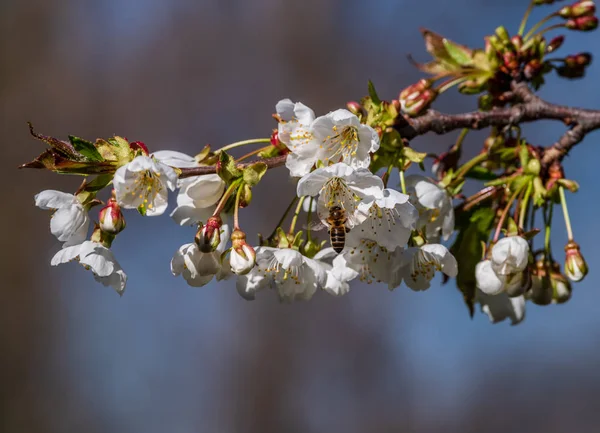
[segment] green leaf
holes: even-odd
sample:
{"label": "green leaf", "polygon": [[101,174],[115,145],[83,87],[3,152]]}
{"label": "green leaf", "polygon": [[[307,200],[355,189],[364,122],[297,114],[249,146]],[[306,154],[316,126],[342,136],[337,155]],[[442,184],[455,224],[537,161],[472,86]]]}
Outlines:
{"label": "green leaf", "polygon": [[234,158],[225,152],[219,152],[219,160],[217,164],[217,173],[226,183],[230,183],[233,180],[241,177],[243,174],[241,170],[237,168]]}
{"label": "green leaf", "polygon": [[69,135],[69,140],[73,147],[88,160],[94,162],[102,162],[105,160],[96,148],[93,143],[75,136]]}
{"label": "green leaf", "polygon": [[483,167],[479,166],[475,166],[468,171],[465,175],[466,177],[479,180],[488,181],[497,179],[499,176],[492,171]]}
{"label": "green leaf", "polygon": [[455,242],[450,250],[455,257],[459,258],[458,263],[458,274],[456,279],[458,288],[462,292],[464,300],[472,318],[474,311],[476,288],[475,267],[482,258],[483,254],[483,247],[488,241],[493,222],[495,215],[495,211],[490,207],[483,207],[481,206],[468,212],[459,213],[457,218],[456,225],[459,231]]}
{"label": "green leaf", "polygon": [[368,82],[368,91],[372,101],[375,105],[381,105],[381,101],[375,89],[374,85],[370,79]]}
{"label": "green leaf", "polygon": [[412,162],[417,163],[422,163],[425,159],[427,157],[427,153],[419,152],[418,152],[413,149],[409,147],[404,147],[401,152],[404,157]]}
{"label": "green leaf", "polygon": [[243,179],[246,184],[252,187],[256,185],[264,175],[268,168],[266,164],[262,162],[257,162],[243,169]]}
{"label": "green leaf", "polygon": [[467,66],[472,64],[472,56],[473,54],[472,50],[462,45],[457,44],[445,38],[443,38],[442,42],[447,52],[452,59],[457,63],[462,66]]}

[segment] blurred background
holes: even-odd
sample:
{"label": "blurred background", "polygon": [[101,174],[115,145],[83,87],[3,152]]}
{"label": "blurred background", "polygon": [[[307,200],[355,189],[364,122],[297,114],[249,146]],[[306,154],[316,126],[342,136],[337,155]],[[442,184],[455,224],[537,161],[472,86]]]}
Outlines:
{"label": "blurred background", "polygon": [[[300,2],[268,0],[4,0],[0,2],[0,92],[3,188],[0,311],[0,431],[5,432],[321,432],[529,432],[598,431],[600,380],[600,336],[598,252],[593,245],[599,244],[596,134],[589,136],[566,162],[566,173],[581,183],[581,192],[569,198],[577,238],[592,269],[566,305],[541,307],[528,304],[527,318],[520,326],[492,325],[480,312],[471,320],[454,285],[437,283],[427,292],[417,294],[403,287],[390,294],[383,286],[355,284],[349,295],[337,299],[320,292],[309,302],[282,306],[271,293],[262,293],[254,303],[239,298],[231,281],[195,289],[169,274],[169,262],[176,248],[192,240],[194,229],[177,227],[169,217],[142,218],[129,211],[127,229],[114,244],[115,254],[130,278],[123,298],[93,281],[92,276],[75,263],[52,269],[48,262],[60,245],[48,231],[49,214],[33,206],[33,196],[42,189],[76,190],[81,179],[38,171],[19,171],[15,168],[40,153],[44,145],[29,136],[26,121],[32,121],[39,132],[64,138],[70,134],[92,139],[116,134],[145,142],[151,150],[172,149],[195,155],[207,142],[217,146],[246,138],[267,136],[275,125],[270,116],[279,98],[301,100],[320,114],[365,95],[367,79],[373,80],[382,98],[391,99],[420,76],[405,58],[411,52],[420,61],[428,59],[418,29],[424,25],[458,42],[482,46],[484,36],[503,23],[514,33],[528,1],[304,0]],[[243,226],[250,233],[269,232],[295,190],[283,171],[273,171],[259,187],[251,207],[242,211]],[[600,109],[597,61],[583,80],[569,82],[551,78],[541,94],[551,101]],[[600,56],[597,34],[569,34],[560,54],[588,51]],[[550,144],[563,131],[561,124],[542,122],[526,127],[527,137],[536,144]],[[455,113],[475,108],[476,99],[449,92],[436,107]],[[443,151],[457,135],[421,137],[414,145],[428,151]],[[559,253],[567,238],[558,217],[553,241]],[[472,133],[466,143],[476,152],[484,136]]]}

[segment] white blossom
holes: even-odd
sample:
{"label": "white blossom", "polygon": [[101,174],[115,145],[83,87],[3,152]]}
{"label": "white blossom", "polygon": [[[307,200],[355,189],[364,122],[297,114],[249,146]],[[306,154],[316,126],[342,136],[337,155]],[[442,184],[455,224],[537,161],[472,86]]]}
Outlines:
{"label": "white blossom", "polygon": [[497,295],[505,290],[506,278],[505,276],[498,276],[492,267],[492,262],[489,260],[485,260],[480,262],[476,265],[475,272],[477,287],[484,293],[488,295]]}
{"label": "white blossom", "polygon": [[90,221],[86,211],[76,196],[59,191],[51,190],[45,190],[35,196],[35,205],[43,209],[49,209],[54,210],[51,220],[50,225],[51,232],[59,241],[64,242],[64,247],[80,244],[86,240]]}
{"label": "white blossom", "polygon": [[[225,189],[225,182],[216,174],[209,174],[190,178],[178,179],[178,185],[179,189],[177,197],[177,206],[172,212],[170,216],[180,225],[191,225],[205,221],[212,215],[216,205],[222,196]],[[165,164],[176,167],[200,167],[195,158],[184,153],[166,150],[155,152],[153,155],[156,159]]]}
{"label": "white blossom", "polygon": [[440,244],[427,244],[417,248],[413,247],[409,248],[405,251],[405,263],[402,269],[402,275],[405,282],[408,287],[416,291],[420,291],[428,289],[436,271],[440,271],[450,277],[456,277],[458,270],[456,260],[446,247]]}
{"label": "white blossom", "polygon": [[382,282],[388,284],[388,288],[391,290],[400,285],[403,276],[398,272],[403,262],[403,257],[404,251],[400,247],[393,251],[389,251],[373,240],[365,239],[357,240],[353,238],[348,240],[347,247],[342,254],[340,259],[334,259],[333,275],[340,281],[349,281],[357,277],[361,281],[370,284],[374,282]]}
{"label": "white blossom", "polygon": [[177,184],[177,174],[171,167],[148,156],[140,155],[129,163],[119,168],[115,173],[113,181],[117,201],[121,207],[138,209],[147,216],[155,216],[163,214],[168,204],[168,189],[174,191]]}
{"label": "white blossom", "polygon": [[220,243],[214,252],[202,253],[195,242],[182,245],[176,252],[171,262],[171,271],[174,276],[182,275],[189,285],[195,287],[200,287],[209,283],[215,275],[220,274],[222,280],[224,276],[222,269],[221,256],[229,239],[229,226],[225,224],[220,227]]}
{"label": "white blossom", "polygon": [[495,295],[488,295],[479,290],[478,289],[476,296],[476,300],[480,303],[482,312],[488,315],[489,318],[492,323],[497,323],[509,318],[513,326],[521,322],[525,316],[525,296],[509,297],[506,293],[502,293]]}
{"label": "white blossom", "polygon": [[341,296],[349,292],[349,282],[357,276],[357,272],[348,266],[343,255],[336,253],[333,248],[325,248],[317,253],[313,259],[322,264],[326,272],[326,279],[322,287],[325,291],[334,296]]}
{"label": "white blossom", "polygon": [[229,261],[230,259],[230,266],[233,273],[240,275],[248,274],[252,269],[255,265],[256,261],[256,253],[253,247],[245,243],[238,248],[232,248],[230,254]]}
{"label": "white blossom", "polygon": [[354,168],[368,168],[370,161],[370,153],[376,151],[379,147],[379,137],[376,131],[369,126],[361,124],[357,116],[345,109],[340,109],[314,119],[314,113],[307,107],[299,103],[295,104],[288,100],[283,100],[278,105],[278,112],[284,121],[280,123],[278,132],[281,141],[287,145],[291,152],[286,161],[286,165],[292,176],[299,177],[308,174],[317,161],[322,161],[325,166],[334,163],[343,162]]}
{"label": "white blossom", "polygon": [[529,256],[529,244],[525,239],[519,236],[511,236],[500,239],[494,246],[491,251],[491,260],[494,271],[499,275],[509,275],[518,273],[522,271],[527,267]]}
{"label": "white blossom", "polygon": [[346,237],[353,238],[369,239],[375,241],[381,246],[386,248],[391,251],[400,246],[405,246],[409,239],[412,232],[415,228],[418,216],[417,211],[413,205],[409,202],[409,196],[401,193],[392,189],[383,189],[383,197],[375,199],[374,203],[370,209],[366,220],[354,228]]}
{"label": "white blossom", "polygon": [[374,175],[367,169],[360,169],[356,170],[344,163],[339,163],[315,170],[300,179],[297,186],[297,196],[319,196],[317,206],[317,212],[322,222],[326,223],[330,208],[336,205],[345,209],[350,227],[359,224],[367,218],[369,210],[376,199],[383,198],[383,182],[379,177]]}
{"label": "white blossom", "polygon": [[74,260],[76,260],[87,269],[92,271],[96,280],[106,286],[110,286],[118,293],[122,295],[125,289],[127,277],[119,264],[116,260],[111,250],[96,242],[90,241],[85,241],[80,244],[66,247],[56,253],[51,261],[51,265],[54,266]]}
{"label": "white blossom", "polygon": [[438,241],[440,237],[446,240],[450,237],[454,230],[455,217],[451,197],[445,189],[440,187],[436,182],[429,178],[419,175],[411,175],[406,178],[406,186],[412,202],[418,210],[419,215],[419,219],[417,224],[419,228],[425,228],[428,241],[433,242]]}
{"label": "white blossom", "polygon": [[327,278],[326,269],[322,263],[304,256],[298,251],[286,248],[282,249],[266,247],[256,247],[256,265],[248,274],[239,276],[237,282],[237,289],[241,296],[249,300],[254,299],[256,292],[266,287],[274,288],[282,302],[290,302],[296,300],[307,300],[311,298],[318,288],[323,286]]}

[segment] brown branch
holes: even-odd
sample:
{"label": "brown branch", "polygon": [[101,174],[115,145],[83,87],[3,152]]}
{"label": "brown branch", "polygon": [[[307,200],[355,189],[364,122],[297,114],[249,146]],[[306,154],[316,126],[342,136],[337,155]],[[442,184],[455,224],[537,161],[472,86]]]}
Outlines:
{"label": "brown branch", "polygon": [[[211,174],[216,173],[216,166],[201,166],[203,167],[180,168],[181,173],[179,178],[184,178],[203,175]],[[287,155],[281,155],[276,157],[265,159],[259,160],[266,164],[268,169],[284,165],[286,161]],[[256,161],[248,163],[240,164],[237,167],[241,169],[256,162]]]}
{"label": "brown branch", "polygon": [[[492,126],[502,127],[544,119],[561,121],[570,127],[558,141],[545,149],[542,158],[542,164],[546,169],[555,161],[560,162],[576,144],[582,141],[586,134],[600,128],[600,110],[593,110],[557,105],[543,100],[534,94],[525,83],[514,83],[508,99],[520,101],[509,107],[495,109],[485,112],[478,111],[460,114],[447,114],[431,110],[416,118],[400,118],[396,126],[402,137],[409,140],[430,132],[441,134],[464,128],[477,130]],[[216,167],[212,166],[204,167],[182,168],[180,178],[216,173]],[[272,158],[261,160],[271,169],[285,164],[286,154]],[[251,163],[239,164],[239,168],[243,168]]]}
{"label": "brown branch", "polygon": [[543,100],[535,95],[525,83],[515,83],[512,90],[513,96],[521,102],[510,107],[500,108],[487,112],[475,112],[453,115],[441,113],[430,109],[422,116],[412,119],[408,119],[408,124],[398,130],[404,138],[411,139],[429,132],[444,134],[454,130],[465,128],[474,129],[481,129],[491,126],[497,126],[501,127],[536,121],[542,119],[559,120],[571,127],[556,143],[546,149],[542,157],[542,164],[547,168],[553,161],[561,161],[571,148],[580,142],[587,133],[600,128],[600,111],[557,105]]}

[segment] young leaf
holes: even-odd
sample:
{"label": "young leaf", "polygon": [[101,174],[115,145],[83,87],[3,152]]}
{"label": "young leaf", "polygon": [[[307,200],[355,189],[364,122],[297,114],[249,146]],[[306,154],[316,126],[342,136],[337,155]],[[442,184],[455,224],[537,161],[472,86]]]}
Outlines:
{"label": "young leaf", "polygon": [[445,38],[443,38],[442,42],[447,52],[453,60],[457,63],[462,66],[468,66],[472,64],[472,58],[473,54],[472,50],[465,46],[457,44]]}
{"label": "young leaf", "polygon": [[237,168],[235,162],[234,158],[225,152],[219,152],[219,160],[217,164],[217,173],[224,181],[228,183],[235,179],[239,178],[243,174],[241,170]]}
{"label": "young leaf", "polygon": [[375,105],[379,106],[381,103],[381,101],[375,89],[374,85],[370,79],[368,82],[368,91],[372,101]]}
{"label": "young leaf", "polygon": [[266,172],[268,168],[266,164],[261,162],[257,162],[243,169],[243,179],[246,184],[250,186],[255,186]]}
{"label": "young leaf", "polygon": [[73,147],[88,160],[94,162],[101,162],[105,160],[96,148],[93,143],[83,139],[75,136],[69,135],[69,140]]}

